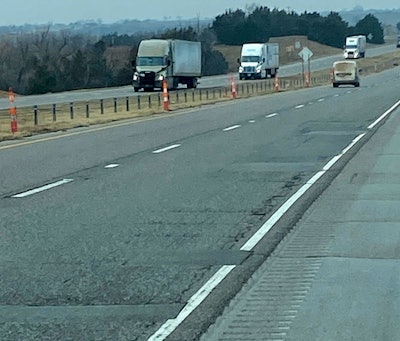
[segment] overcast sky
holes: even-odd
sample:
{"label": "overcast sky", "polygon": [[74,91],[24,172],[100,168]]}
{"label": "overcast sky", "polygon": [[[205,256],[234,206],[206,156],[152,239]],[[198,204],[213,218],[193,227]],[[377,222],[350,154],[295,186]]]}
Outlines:
{"label": "overcast sky", "polygon": [[361,6],[365,9],[389,9],[400,8],[400,0],[279,0],[261,0],[257,1],[245,0],[0,0],[1,10],[1,17],[0,25],[8,25],[12,24],[19,25],[26,23],[36,24],[59,23],[68,23],[83,20],[101,20],[106,23],[127,19],[161,19],[168,18],[172,19],[183,18],[211,18],[224,13],[226,9],[243,9],[252,4],[300,12],[307,10],[320,12],[328,10],[339,11],[343,9],[351,9],[357,6]]}

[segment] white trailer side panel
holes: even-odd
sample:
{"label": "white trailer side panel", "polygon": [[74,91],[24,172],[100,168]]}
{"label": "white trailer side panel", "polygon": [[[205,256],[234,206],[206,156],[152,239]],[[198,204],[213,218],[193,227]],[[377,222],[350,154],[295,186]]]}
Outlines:
{"label": "white trailer side panel", "polygon": [[180,77],[201,77],[201,42],[196,42],[177,40],[171,40],[171,46],[173,66],[173,75]]}
{"label": "white trailer side panel", "polygon": [[269,43],[265,46],[267,46],[267,59],[268,67],[272,69],[278,69],[279,67],[279,44],[275,43]]}

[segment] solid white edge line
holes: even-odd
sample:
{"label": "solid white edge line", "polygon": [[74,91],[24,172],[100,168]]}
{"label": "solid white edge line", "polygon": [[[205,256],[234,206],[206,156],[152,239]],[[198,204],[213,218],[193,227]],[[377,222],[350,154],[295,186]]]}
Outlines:
{"label": "solid white edge line", "polygon": [[394,110],[400,105],[400,100],[397,102],[383,114],[375,121],[366,128],[371,129],[374,127],[389,114]]}
{"label": "solid white edge line", "polygon": [[240,249],[242,251],[251,251],[276,223],[289,209],[310,187],[315,184],[317,180],[323,176],[337,161],[359,141],[365,136],[365,133],[358,136],[345,148],[341,154],[335,156],[326,164],[324,166],[322,170],[318,172],[310,179],[281,206],[255,233]]}
{"label": "solid white edge line", "polygon": [[283,204],[259,229],[240,249],[242,251],[251,251],[265,235],[288,210],[312,185],[311,183],[306,183]]}
{"label": "solid white edge line", "polygon": [[350,150],[354,145],[366,135],[366,133],[363,133],[361,134],[354,139],[353,140],[344,150],[343,148],[342,154],[344,154]]}
{"label": "solid white edge line", "polygon": [[323,168],[324,171],[326,171],[330,169],[342,156],[344,154],[341,154],[334,156]]}
{"label": "solid white edge line", "polygon": [[177,148],[181,146],[181,144],[176,144],[163,148],[159,149],[152,152],[153,154],[157,154]]}
{"label": "solid white edge line", "polygon": [[307,184],[311,184],[312,185],[316,183],[319,179],[320,178],[327,172],[323,170],[318,172],[312,177],[312,178],[308,180]]}
{"label": "solid white edge line", "polygon": [[217,287],[236,266],[237,265],[224,265],[190,298],[184,308],[180,312],[175,319],[169,319],[159,328],[157,332],[152,335],[148,340],[149,341],[164,340],[196,309],[213,290]]}
{"label": "solid white edge line", "polygon": [[224,133],[225,132],[236,129],[242,126],[238,125],[234,125],[223,129]]}
{"label": "solid white edge line", "polygon": [[267,114],[266,118],[270,118],[274,117],[278,115],[277,113],[273,113],[268,115]]}
{"label": "solid white edge line", "polygon": [[305,105],[301,104],[303,105],[297,105],[295,108],[297,109],[305,107]]}
{"label": "solid white edge line", "polygon": [[22,198],[35,194],[39,193],[43,191],[51,189],[55,187],[63,185],[73,181],[73,179],[62,179],[62,180],[33,189],[32,189],[28,191],[17,194],[12,196],[14,198]]}
{"label": "solid white edge line", "polygon": [[[359,141],[365,136],[365,133],[358,135],[340,154],[335,156],[323,167],[323,170],[318,172],[311,178],[282,205],[259,229],[240,249],[242,251],[251,251],[265,235],[299,198],[321,178],[335,163]],[[148,339],[149,341],[164,340],[194,311],[216,286],[236,267],[235,265],[227,266],[225,265],[194,295],[190,298],[188,302],[175,319],[168,319],[159,329],[159,330]],[[372,127],[376,124],[399,105],[400,105],[400,100],[394,105],[390,109],[376,121],[370,126]],[[234,130],[237,126],[229,127],[229,128]]]}

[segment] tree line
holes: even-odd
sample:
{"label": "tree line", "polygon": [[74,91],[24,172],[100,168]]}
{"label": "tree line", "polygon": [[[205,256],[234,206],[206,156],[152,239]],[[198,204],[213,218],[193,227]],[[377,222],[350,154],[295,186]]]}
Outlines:
{"label": "tree line", "polygon": [[226,11],[225,13],[216,17],[212,24],[212,28],[217,37],[219,43],[230,45],[241,45],[247,42],[267,42],[270,37],[274,37],[296,35],[302,35],[307,36],[309,40],[313,40],[322,44],[342,48],[346,36],[351,35],[365,34],[368,38],[368,42],[375,44],[384,44],[384,34],[382,25],[374,15],[368,14],[354,26],[350,26],[337,12],[331,12],[326,16],[322,16],[316,12],[305,12],[301,14],[277,9],[271,9],[267,7],[259,6],[248,12],[239,9]]}
{"label": "tree line", "polygon": [[[27,95],[32,94],[39,94],[79,89],[111,87],[131,84],[132,78],[132,69],[131,62],[135,58],[139,44],[142,39],[158,38],[163,39],[171,38],[202,41],[202,72],[204,76],[227,73],[228,65],[222,54],[212,47],[216,39],[212,31],[207,28],[197,33],[192,27],[167,30],[160,34],[144,33],[129,35],[108,34],[98,39],[91,36],[79,34],[72,34],[66,31],[51,32],[51,25],[42,30],[31,33],[0,35],[0,90],[8,90],[11,86],[16,93]],[[114,57],[107,57],[111,49],[115,49]]]}
{"label": "tree line", "polygon": [[166,39],[170,38],[197,41],[202,41],[202,72],[204,76],[227,73],[228,64],[221,53],[214,48],[214,44],[240,45],[247,42],[266,41],[271,37],[291,35],[306,35],[309,39],[331,46],[342,47],[347,34],[369,34],[369,42],[378,44],[383,43],[383,29],[377,19],[372,15],[368,15],[351,28],[337,13],[331,12],[326,18],[315,12],[299,14],[276,9],[271,10],[266,7],[256,7],[252,12],[246,13],[242,10],[228,11],[216,17],[210,26],[197,30],[191,27],[169,29],[161,33],[109,34],[98,38],[88,35],[72,33],[67,31],[51,31],[50,25],[43,29],[30,33],[0,35],[0,89],[7,90],[10,86],[18,94],[39,94],[79,89],[110,87],[131,84],[132,74],[131,62],[136,56],[138,45],[142,39],[157,38]]}

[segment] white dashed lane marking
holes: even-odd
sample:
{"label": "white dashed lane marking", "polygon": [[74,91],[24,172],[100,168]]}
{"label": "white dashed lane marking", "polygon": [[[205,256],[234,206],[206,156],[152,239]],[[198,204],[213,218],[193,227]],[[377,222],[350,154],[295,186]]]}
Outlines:
{"label": "white dashed lane marking", "polygon": [[240,125],[234,125],[223,129],[224,132],[230,131],[241,127]]}
{"label": "white dashed lane marking", "polygon": [[73,181],[73,179],[63,179],[56,182],[49,184],[24,192],[11,196],[14,198],[22,198],[39,193],[53,188],[56,187],[69,183]]}
{"label": "white dashed lane marking", "polygon": [[153,154],[157,154],[161,153],[177,148],[181,146],[181,144],[176,144],[163,148],[159,149],[152,152]]}
{"label": "white dashed lane marking", "polygon": [[110,164],[105,166],[106,169],[110,169],[114,168],[119,167],[119,164]]}

